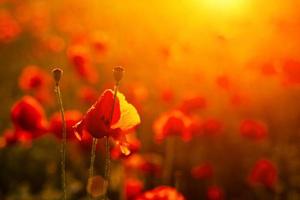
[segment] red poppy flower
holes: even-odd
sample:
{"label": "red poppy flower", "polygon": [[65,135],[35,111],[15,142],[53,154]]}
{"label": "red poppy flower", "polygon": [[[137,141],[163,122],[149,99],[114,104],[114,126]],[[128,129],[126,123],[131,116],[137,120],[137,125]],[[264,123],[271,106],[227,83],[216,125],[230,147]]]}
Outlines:
{"label": "red poppy flower", "polygon": [[217,119],[211,118],[210,119],[206,119],[203,123],[202,125],[203,131],[204,134],[208,136],[216,136],[220,134],[222,131],[223,127],[222,123]]}
{"label": "red poppy flower", "polygon": [[33,138],[37,137],[46,132],[47,130],[47,122],[44,111],[42,107],[33,97],[29,96],[24,96],[23,98],[14,104],[11,110],[11,118],[13,123],[16,130],[17,131],[22,130],[20,131],[25,131],[31,134],[32,134]]}
{"label": "red poppy flower", "polygon": [[282,70],[284,81],[287,85],[299,85],[300,83],[300,62],[296,60],[290,59],[288,59],[284,61],[282,68]]}
{"label": "red poppy flower", "polygon": [[6,43],[10,42],[14,40],[19,36],[21,32],[21,28],[17,21],[12,17],[10,13],[7,12],[2,10],[0,13],[0,42]]}
{"label": "red poppy flower", "polygon": [[160,95],[160,99],[161,98],[163,102],[168,103],[172,102],[174,99],[174,91],[170,88],[166,88],[162,90]]}
{"label": "red poppy flower", "polygon": [[176,135],[181,136],[184,141],[186,141],[190,140],[191,135],[189,131],[189,127],[191,123],[191,121],[189,117],[188,117],[180,111],[176,110],[173,111],[162,115],[154,122],[153,128],[155,134],[155,138],[157,142],[161,142],[163,140],[167,137]]}
{"label": "red poppy flower", "polygon": [[134,127],[140,123],[140,119],[138,114],[135,108],[130,104],[126,100],[124,95],[118,92],[116,97],[113,113],[112,110],[114,98],[114,94],[112,90],[105,90],[103,93],[87,112],[84,116],[81,121],[74,126],[76,135],[80,140],[84,130],[90,133],[93,137],[97,138],[101,138],[105,136],[109,136],[114,138],[122,148],[121,147],[122,152],[127,154],[125,150],[129,150],[127,148],[126,134],[124,132]]}
{"label": "red poppy flower", "polygon": [[102,56],[107,53],[108,49],[108,39],[106,35],[104,33],[96,31],[96,32],[93,33],[91,37],[91,44],[93,48],[97,53],[97,54]]}
{"label": "red poppy flower", "polygon": [[99,95],[97,90],[91,87],[82,87],[79,89],[78,96],[81,102],[85,103],[90,105],[90,104],[94,103],[97,99]]}
{"label": "red poppy flower", "polygon": [[128,178],[126,179],[125,180],[124,188],[125,190],[125,199],[128,200],[134,200],[137,196],[141,194],[144,186],[143,182],[138,179],[134,178]]}
{"label": "red poppy flower", "polygon": [[259,140],[263,139],[268,135],[268,131],[267,130],[266,125],[261,122],[256,121],[252,120],[245,120],[241,122],[240,127],[240,134],[245,137],[254,140]]}
{"label": "red poppy flower", "polygon": [[91,83],[96,83],[98,80],[98,74],[97,76],[96,70],[93,66],[91,60],[90,52],[89,52],[88,48],[82,45],[74,45],[70,47],[69,48],[67,53],[70,61],[79,77]]}
{"label": "red poppy flower", "polygon": [[162,159],[158,156],[153,154],[148,154],[141,156],[143,155],[138,154],[134,154],[125,160],[124,161],[124,166],[127,171],[137,171],[148,174],[152,174],[157,176],[160,174],[161,170]]}
{"label": "red poppy flower", "polygon": [[[73,126],[82,118],[82,114],[79,111],[75,110],[69,110],[65,112],[66,130],[68,139],[74,139],[75,136]],[[62,125],[61,113],[59,112],[53,114],[50,120],[50,131],[55,134],[56,137],[61,138],[62,138]]]}
{"label": "red poppy flower", "polygon": [[50,75],[38,67],[33,65],[28,65],[30,66],[25,67],[22,72],[19,78],[19,86],[22,90],[26,92],[31,91],[35,98],[40,102],[44,104],[51,104],[53,100],[53,96],[51,95],[50,88],[51,79]]}
{"label": "red poppy flower", "polygon": [[191,123],[188,128],[189,128],[189,131],[192,136],[199,136],[203,135],[203,128],[202,124],[203,126],[202,118],[201,120],[198,116],[194,116],[190,119],[192,120]]}
{"label": "red poppy flower", "polygon": [[0,138],[0,148],[11,146],[19,143],[26,144],[31,144],[32,138],[32,134],[26,131],[21,130],[17,130],[9,129],[7,130],[6,130]]}
{"label": "red poppy flower", "polygon": [[223,191],[220,187],[216,186],[212,186],[208,188],[207,193],[207,199],[210,200],[222,200],[224,199],[224,195]]}
{"label": "red poppy flower", "polygon": [[42,70],[38,67],[33,65],[28,65],[30,66],[25,67],[22,72],[19,78],[19,86],[22,90],[26,91],[30,90],[34,90],[45,89],[45,87],[48,87],[51,79],[49,74],[48,74]]}
{"label": "red poppy flower", "polygon": [[174,188],[166,186],[160,186],[152,190],[148,191],[147,191],[143,194],[136,198],[136,200],[185,200],[184,196],[181,194]]}
{"label": "red poppy flower", "polygon": [[276,184],[278,179],[278,175],[277,170],[273,163],[271,161],[264,159],[260,159],[262,160],[258,160],[255,164],[249,175],[248,179],[251,185],[255,186],[258,185],[263,185],[268,188],[273,189]]}
{"label": "red poppy flower", "polygon": [[212,178],[214,173],[213,170],[213,166],[209,163],[206,163],[199,165],[192,168],[191,173],[194,178],[199,179],[208,179]]}
{"label": "red poppy flower", "polygon": [[188,114],[192,112],[194,112],[202,109],[206,107],[207,104],[205,98],[201,96],[197,96],[184,100],[180,106],[180,110],[185,113]]}
{"label": "red poppy flower", "polygon": [[10,129],[8,129],[4,131],[0,138],[0,148],[2,148],[14,145],[15,144],[18,142],[18,139],[16,135],[14,130]]}

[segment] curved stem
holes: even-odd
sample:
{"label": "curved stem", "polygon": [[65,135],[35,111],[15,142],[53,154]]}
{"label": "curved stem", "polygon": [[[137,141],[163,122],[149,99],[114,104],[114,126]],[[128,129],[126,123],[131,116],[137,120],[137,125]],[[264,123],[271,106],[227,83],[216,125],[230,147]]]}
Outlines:
{"label": "curved stem", "polygon": [[66,185],[66,147],[67,143],[66,134],[66,124],[64,110],[60,89],[59,85],[57,84],[55,87],[55,92],[57,97],[57,101],[59,105],[60,113],[61,111],[62,127],[62,139],[60,151],[61,155],[61,182],[63,190],[63,200],[66,200],[67,198]]}

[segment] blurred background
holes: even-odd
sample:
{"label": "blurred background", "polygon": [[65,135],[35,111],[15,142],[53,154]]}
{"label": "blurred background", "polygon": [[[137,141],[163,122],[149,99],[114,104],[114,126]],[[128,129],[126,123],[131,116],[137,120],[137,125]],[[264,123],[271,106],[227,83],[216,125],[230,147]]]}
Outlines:
{"label": "blurred background", "polygon": [[[215,200],[224,199],[248,200],[259,199],[274,199],[295,200],[300,199],[300,51],[300,2],[296,0],[184,0],[146,1],[128,0],[124,1],[78,0],[53,1],[39,0],[0,0],[0,92],[1,96],[0,121],[0,199],[28,200],[33,199],[59,199],[61,195],[60,176],[60,146],[59,115],[55,117],[57,108],[51,71],[55,66],[64,70],[61,87],[65,110],[69,112],[70,124],[74,125],[105,89],[113,88],[112,70],[114,66],[123,66],[126,70],[119,89],[137,109],[141,118],[141,123],[131,134],[131,156],[123,156],[116,148],[112,148],[112,172],[109,193],[111,199],[134,199],[146,191],[165,184],[172,186],[188,200],[203,199]],[[69,199],[87,199],[86,187],[90,155],[91,141],[78,142],[70,132],[67,151],[67,171]],[[21,100],[31,102],[40,111],[47,128],[43,133],[19,132],[19,122],[13,121],[14,107]],[[100,140],[96,160],[96,174],[103,175],[104,148]]]}

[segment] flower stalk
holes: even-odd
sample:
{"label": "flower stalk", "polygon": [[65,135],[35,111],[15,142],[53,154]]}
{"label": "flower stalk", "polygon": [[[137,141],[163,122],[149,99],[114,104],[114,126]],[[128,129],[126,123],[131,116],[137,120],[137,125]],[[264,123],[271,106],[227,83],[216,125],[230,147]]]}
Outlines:
{"label": "flower stalk", "polygon": [[[113,69],[113,74],[115,81],[114,94],[112,107],[110,115],[109,124],[110,126],[111,124],[114,112],[115,104],[117,96],[117,94],[120,82],[123,77],[124,70],[122,67],[118,66]],[[111,160],[110,155],[110,149],[109,136],[106,136],[104,137],[105,141],[105,150],[106,154],[105,169],[104,176],[107,182],[107,189],[105,192],[104,196],[104,200],[106,200],[109,186],[110,174],[110,164]]]}
{"label": "flower stalk", "polygon": [[63,191],[63,195],[62,199],[65,200],[67,199],[66,182],[66,149],[67,141],[66,136],[67,138],[66,127],[66,122],[65,117],[63,104],[62,99],[62,97],[59,85],[60,80],[63,73],[63,72],[60,68],[56,68],[52,70],[53,77],[55,82],[55,91],[57,99],[57,103],[58,103],[62,121],[62,140],[60,149],[61,157],[61,183]]}
{"label": "flower stalk", "polygon": [[[89,181],[93,178],[94,174],[94,166],[96,154],[96,149],[98,141],[98,139],[93,137],[92,144],[91,153],[90,164],[89,173],[89,177],[88,181]],[[91,199],[93,199],[91,195],[90,198]]]}

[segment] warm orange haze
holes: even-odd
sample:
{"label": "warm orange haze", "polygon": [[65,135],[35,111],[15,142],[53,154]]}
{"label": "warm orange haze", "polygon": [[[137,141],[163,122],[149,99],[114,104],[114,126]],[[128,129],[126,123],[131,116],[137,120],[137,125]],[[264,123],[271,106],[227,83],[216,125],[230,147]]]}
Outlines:
{"label": "warm orange haze", "polygon": [[300,200],[300,1],[296,0],[167,0],[163,1],[127,0],[123,1],[79,0],[52,1],[40,0],[0,0],[0,92],[1,96],[0,121],[0,199],[7,200],[198,200]]}

